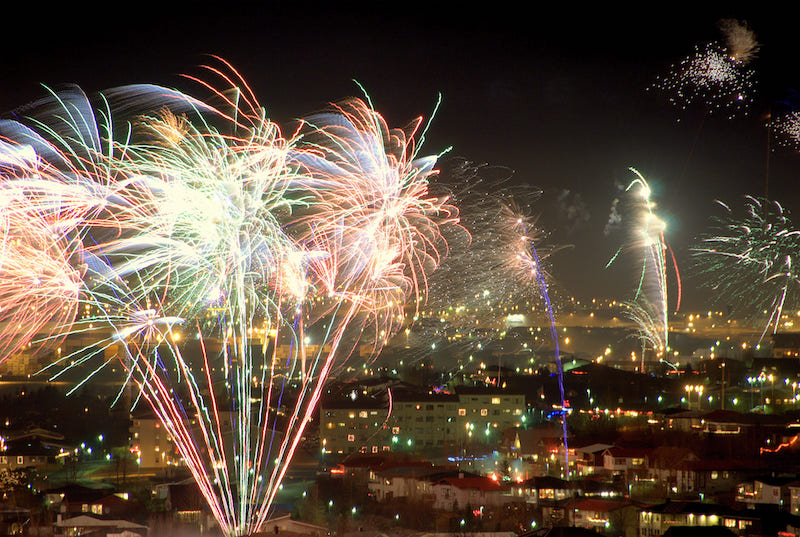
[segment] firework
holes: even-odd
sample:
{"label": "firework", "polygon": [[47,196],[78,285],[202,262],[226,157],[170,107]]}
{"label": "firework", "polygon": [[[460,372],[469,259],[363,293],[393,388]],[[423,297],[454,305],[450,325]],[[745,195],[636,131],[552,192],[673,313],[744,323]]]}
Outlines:
{"label": "firework", "polygon": [[731,20],[726,20],[719,23],[727,43],[713,42],[695,46],[694,53],[670,67],[666,74],[659,76],[649,89],[664,93],[671,104],[683,111],[695,104],[702,104],[709,113],[720,113],[731,117],[745,110],[752,101],[755,93],[754,73],[749,63],[755,56],[759,46],[747,24]]}
{"label": "firework", "polygon": [[[445,198],[427,194],[435,157],[417,158],[414,140],[419,121],[406,131],[388,128],[379,114],[361,100],[346,101],[306,120],[299,137],[284,138],[243,84],[214,94],[220,104],[213,108],[179,93],[142,86],[104,92],[102,114],[85,94],[74,89],[26,108],[33,115],[3,126],[14,135],[0,160],[9,171],[36,160],[58,170],[57,181],[39,180],[43,187],[23,189],[23,210],[6,212],[4,248],[41,250],[53,263],[40,267],[41,280],[66,279],[42,318],[49,322],[48,310],[67,305],[62,332],[94,337],[105,358],[98,365],[95,352],[77,351],[49,366],[56,376],[79,365],[91,368],[85,382],[116,358],[173,441],[225,534],[238,536],[260,530],[331,370],[355,350],[363,332],[373,356],[402,324],[405,302],[418,303],[429,272],[439,264],[443,240],[438,227],[456,221],[457,213]],[[47,303],[51,295],[24,293],[25,285],[11,280],[2,302],[21,321],[30,304]],[[14,218],[27,212],[50,216],[42,223],[49,242],[18,238]],[[54,214],[69,221],[71,242],[52,236]],[[77,293],[87,314],[73,321]],[[4,329],[2,344],[19,348],[25,341],[11,340]],[[3,184],[10,193],[18,182],[9,172]],[[221,69],[208,68],[229,83],[236,79]],[[72,202],[68,192],[85,193],[85,203]]]}
{"label": "firework", "polygon": [[[476,166],[462,159],[451,159],[443,164],[442,171],[432,186],[440,196],[447,195],[460,210],[460,225],[442,227],[447,246],[447,257],[428,280],[421,306],[397,343],[405,346],[404,361],[409,363],[437,356],[437,362],[454,373],[465,366],[459,358],[473,359],[497,345],[502,345],[510,321],[522,320],[548,322],[532,265],[530,246],[534,243],[544,259],[556,249],[546,243],[546,233],[535,223],[533,205],[540,195],[539,189],[510,182],[507,169],[499,167]],[[547,346],[550,340],[531,328],[531,343],[523,346],[533,353],[537,342]],[[506,342],[515,346],[524,344]]]}
{"label": "firework", "polygon": [[768,127],[773,135],[777,146],[792,151],[800,150],[800,112],[796,111],[788,111],[780,113],[774,115],[772,119],[768,122]]}
{"label": "firework", "polygon": [[[29,346],[31,341],[41,333],[55,334],[69,329],[77,313],[81,276],[77,267],[73,266],[74,258],[80,254],[80,243],[71,235],[69,223],[46,213],[19,193],[5,185],[0,191],[0,320],[0,362]],[[44,346],[38,345],[30,351],[42,352]],[[57,338],[52,338],[54,344]]]}
{"label": "firework", "polygon": [[773,333],[779,329],[783,310],[798,308],[800,281],[794,269],[795,263],[794,259],[800,252],[800,231],[793,226],[788,212],[778,202],[747,196],[740,207],[730,207],[718,201],[724,215],[713,218],[710,231],[701,237],[692,249],[698,274],[703,280],[704,285],[712,289],[717,300],[726,302],[738,310],[741,315],[763,325],[762,338],[771,329]]}
{"label": "firework", "polygon": [[747,22],[734,19],[723,19],[718,22],[718,26],[724,37],[727,49],[728,55],[734,62],[745,65],[751,62],[756,56],[760,46],[754,33]]}
{"label": "firework", "polygon": [[537,224],[532,205],[540,198],[541,191],[526,185],[511,184],[502,174],[498,179],[491,176],[503,170],[495,170],[461,161],[455,161],[446,170],[446,182],[439,182],[436,186],[447,191],[461,211],[460,226],[448,228],[448,257],[430,280],[426,309],[433,317],[454,307],[488,318],[501,319],[512,313],[529,313],[541,300],[536,284],[536,270],[532,270],[530,244],[536,243],[544,259],[557,249],[545,243],[547,235]]}
{"label": "firework", "polygon": [[[625,190],[626,195],[621,201],[615,200],[611,221],[621,225],[628,232],[628,238],[608,263],[607,268],[621,255],[633,255],[636,260],[636,287],[632,300],[623,303],[624,313],[637,325],[637,336],[643,344],[642,360],[644,363],[646,348],[651,348],[659,358],[663,359],[664,353],[669,350],[667,268],[667,257],[669,250],[664,238],[665,224],[653,213],[654,205],[650,198],[651,191],[645,178],[635,169],[630,169],[636,176]],[[680,282],[676,265],[675,268],[678,290],[676,309],[680,307]]]}

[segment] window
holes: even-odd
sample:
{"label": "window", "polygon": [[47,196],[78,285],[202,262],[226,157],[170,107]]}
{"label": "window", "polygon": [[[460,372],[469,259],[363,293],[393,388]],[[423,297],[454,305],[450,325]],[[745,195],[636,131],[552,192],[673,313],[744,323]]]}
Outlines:
{"label": "window", "polygon": [[372,453],[374,454],[378,453],[378,446],[376,445],[374,446],[372,446]]}
{"label": "window", "polygon": [[368,412],[366,411],[360,411],[359,414],[359,418],[367,418],[368,416]]}
{"label": "window", "polygon": [[396,435],[400,433],[400,427],[392,427],[392,434]]}
{"label": "window", "polygon": [[347,441],[350,442],[354,442],[355,440],[355,438],[353,434],[348,434],[347,437]]}
{"label": "window", "polygon": [[487,416],[488,414],[488,409],[481,409],[480,414],[482,416]]}
{"label": "window", "polygon": [[93,504],[91,507],[91,511],[93,514],[102,515],[103,513],[103,508],[102,504]]}
{"label": "window", "polygon": [[492,397],[491,400],[491,404],[495,405],[499,405],[501,401],[500,398],[501,397]]}
{"label": "window", "polygon": [[18,456],[17,459],[17,464],[21,465],[24,464],[24,456]]}
{"label": "window", "polygon": [[466,409],[464,408],[459,408],[458,411],[458,415],[461,416],[466,416]]}

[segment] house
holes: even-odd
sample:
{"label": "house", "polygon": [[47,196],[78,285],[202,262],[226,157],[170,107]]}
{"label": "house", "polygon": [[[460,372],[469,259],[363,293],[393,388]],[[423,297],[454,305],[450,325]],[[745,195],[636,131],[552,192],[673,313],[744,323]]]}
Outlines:
{"label": "house", "polygon": [[108,537],[122,533],[126,535],[135,535],[146,536],[149,529],[145,526],[124,520],[103,520],[86,515],[80,515],[80,516],[58,521],[53,525],[57,535],[76,535],[89,534],[93,536],[103,536]]}
{"label": "house", "polygon": [[624,500],[617,500],[595,499],[576,498],[566,502],[566,510],[567,520],[571,525],[597,531],[602,534],[621,535],[632,537],[636,536],[636,508],[631,502]]}
{"label": "house", "polygon": [[62,517],[72,517],[84,514],[91,515],[97,515],[114,518],[124,518],[132,515],[138,507],[134,501],[129,499],[127,493],[115,493],[112,489],[106,488],[95,489],[76,485],[68,485],[63,487],[48,490],[45,494],[45,504],[49,509],[54,510]]}
{"label": "house", "polygon": [[739,483],[737,487],[736,501],[743,503],[750,508],[769,505],[781,508],[790,506],[790,491],[788,486],[796,483],[795,477],[759,477]]}
{"label": "house", "polygon": [[698,456],[689,448],[669,446],[660,446],[652,450],[648,457],[648,477],[655,483],[664,487],[664,491],[668,494],[672,492],[676,493],[678,489],[679,475],[684,469],[687,463],[692,463],[700,460]]}
{"label": "house", "polygon": [[172,522],[178,525],[191,527],[201,532],[205,531],[216,524],[206,502],[202,496],[196,483],[191,478],[181,482],[156,485],[153,490],[152,497],[154,501],[162,504],[164,510],[173,514]]}
{"label": "house", "polygon": [[760,527],[761,514],[749,510],[735,511],[723,506],[714,504],[697,502],[668,502],[641,509],[639,513],[639,537],[659,537],[666,534],[667,530],[673,527],[716,527],[721,526],[730,530],[738,535],[749,534]]}
{"label": "house", "polygon": [[549,476],[538,476],[526,480],[513,486],[512,491],[513,495],[528,503],[539,505],[543,502],[557,502],[571,497],[575,495],[575,487],[568,481]]}
{"label": "house", "polygon": [[421,499],[425,488],[425,477],[433,473],[442,471],[444,467],[434,467],[430,462],[420,462],[415,464],[395,466],[384,469],[374,470],[371,474],[371,479],[367,486],[378,501],[389,501],[400,498],[415,499]]}
{"label": "house", "polygon": [[589,476],[604,473],[603,453],[607,450],[614,447],[613,445],[598,443],[593,444],[574,449],[575,457],[574,456],[577,476]]}
{"label": "house", "polygon": [[603,453],[603,466],[605,471],[613,475],[624,476],[627,481],[630,481],[634,475],[641,477],[647,476],[648,459],[652,452],[652,449],[644,448],[628,448],[614,447],[605,450]]}
{"label": "house", "polygon": [[796,516],[800,515],[800,481],[794,481],[786,484],[787,492],[788,492],[789,500],[788,510],[791,514]]}
{"label": "house", "polygon": [[676,474],[676,483],[669,492],[676,494],[699,491],[708,496],[729,491],[735,490],[738,483],[760,473],[757,462],[746,459],[720,459],[716,460],[681,461]]}
{"label": "house", "polygon": [[469,505],[473,508],[500,506],[510,502],[511,498],[506,487],[486,477],[464,477],[462,478],[445,478],[433,484],[434,502],[433,508],[450,511],[461,509]]}
{"label": "house", "polygon": [[325,537],[329,534],[329,530],[325,527],[292,519],[289,514],[278,517],[272,518],[264,522],[261,533],[265,535],[284,535],[318,537]]}
{"label": "house", "polygon": [[8,470],[12,471],[18,469],[33,468],[40,471],[45,470],[54,465],[57,459],[72,451],[74,447],[66,443],[63,435],[41,428],[33,427],[20,431],[12,432],[0,441],[0,470]]}

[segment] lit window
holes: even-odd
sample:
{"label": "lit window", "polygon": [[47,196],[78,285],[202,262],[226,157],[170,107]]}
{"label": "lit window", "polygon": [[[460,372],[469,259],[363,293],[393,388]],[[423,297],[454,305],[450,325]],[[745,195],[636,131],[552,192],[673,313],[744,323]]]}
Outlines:
{"label": "lit window", "polygon": [[400,427],[392,427],[392,434],[395,435],[399,434],[400,432]]}
{"label": "lit window", "polygon": [[458,411],[458,415],[461,416],[466,416],[466,409],[464,408],[459,408]]}
{"label": "lit window", "polygon": [[491,400],[491,404],[496,405],[500,404],[500,398],[498,397],[492,397]]}
{"label": "lit window", "polygon": [[353,434],[348,434],[347,438],[348,442],[354,442],[355,440],[355,438]]}
{"label": "lit window", "polygon": [[368,412],[366,411],[360,411],[359,414],[359,418],[367,418],[368,416]]}
{"label": "lit window", "polygon": [[481,409],[480,414],[482,416],[487,416],[488,414],[488,409]]}

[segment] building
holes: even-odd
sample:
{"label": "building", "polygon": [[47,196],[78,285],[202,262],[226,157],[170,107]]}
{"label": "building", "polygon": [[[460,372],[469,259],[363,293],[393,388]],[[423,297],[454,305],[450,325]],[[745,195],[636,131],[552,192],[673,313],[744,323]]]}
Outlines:
{"label": "building", "polygon": [[130,450],[136,457],[141,468],[165,468],[170,465],[177,464],[180,458],[176,452],[176,448],[170,436],[150,409],[140,404],[132,418],[132,424],[130,432]]}
{"label": "building", "polygon": [[565,503],[567,520],[570,525],[593,530],[602,534],[617,535],[623,535],[627,537],[634,537],[636,533],[636,509],[631,502],[623,500],[576,498]]}
{"label": "building", "polygon": [[521,425],[526,408],[524,394],[493,388],[458,387],[455,394],[421,393],[402,391],[392,392],[391,399],[355,393],[353,397],[324,399],[320,405],[320,440],[325,453],[344,455],[352,453],[376,453],[390,451],[436,452],[440,454],[454,454],[465,449],[469,445],[495,445],[500,442],[504,430]]}
{"label": "building", "polygon": [[639,513],[639,537],[659,537],[665,534],[671,527],[709,527],[722,526],[732,531],[738,535],[747,534],[752,530],[760,529],[761,514],[749,510],[735,511],[720,505],[696,502],[669,502],[642,508]]}
{"label": "building", "polygon": [[464,477],[460,478],[445,478],[433,484],[434,501],[433,505],[434,509],[450,511],[455,511],[469,507],[476,511],[486,507],[497,507],[511,502],[511,497],[507,488],[487,477]]}
{"label": "building", "polygon": [[800,332],[784,332],[782,333],[776,333],[771,336],[772,350],[772,358],[798,358],[800,355]]}

